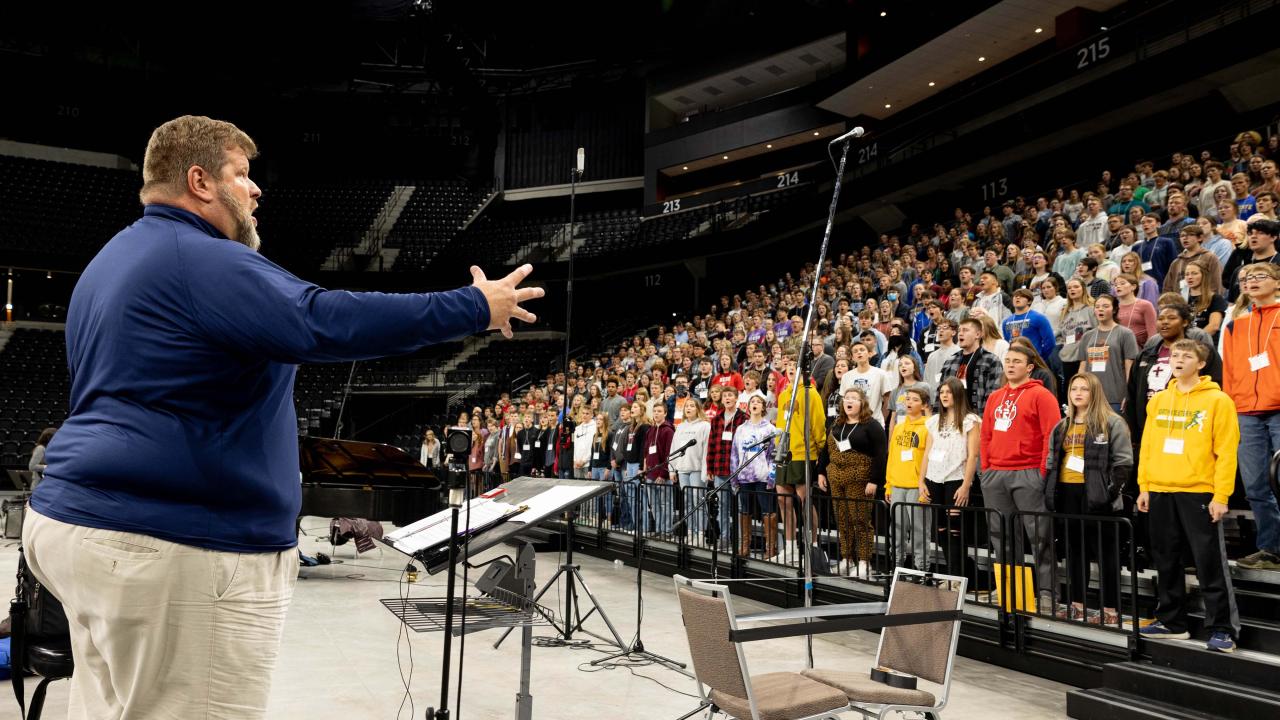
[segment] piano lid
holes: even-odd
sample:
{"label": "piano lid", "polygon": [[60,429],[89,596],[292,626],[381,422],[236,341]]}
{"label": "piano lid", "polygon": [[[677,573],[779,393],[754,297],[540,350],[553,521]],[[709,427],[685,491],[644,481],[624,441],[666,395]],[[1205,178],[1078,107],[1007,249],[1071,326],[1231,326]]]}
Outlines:
{"label": "piano lid", "polygon": [[299,437],[300,467],[303,483],[414,486],[439,487],[441,483],[435,472],[420,464],[417,459],[397,447],[383,444],[312,437]]}

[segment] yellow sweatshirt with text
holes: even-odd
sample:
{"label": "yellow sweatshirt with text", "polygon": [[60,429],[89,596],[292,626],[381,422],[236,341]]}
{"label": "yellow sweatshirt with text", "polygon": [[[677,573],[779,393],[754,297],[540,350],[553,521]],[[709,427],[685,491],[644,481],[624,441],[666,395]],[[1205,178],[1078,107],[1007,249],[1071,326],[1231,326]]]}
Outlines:
{"label": "yellow sweatshirt with text", "polygon": [[1234,489],[1240,434],[1235,403],[1207,376],[1203,376],[1189,393],[1180,392],[1176,382],[1152,397],[1148,404],[1138,467],[1139,490],[1146,492],[1213,493],[1213,501],[1225,504]]}
{"label": "yellow sweatshirt with text", "polygon": [[811,445],[806,455],[804,444],[804,416],[805,394],[797,396],[794,414],[791,420],[791,428],[786,427],[786,415],[792,391],[791,384],[783,389],[777,399],[777,414],[775,425],[779,431],[789,431],[791,461],[816,460],[826,443],[826,405],[818,392],[810,383],[808,387],[809,417]]}
{"label": "yellow sweatshirt with text", "polygon": [[923,415],[915,420],[906,415],[894,429],[889,440],[886,474],[886,483],[889,488],[900,488],[907,489],[918,488],[920,484],[920,470],[923,462],[927,436],[926,419]]}

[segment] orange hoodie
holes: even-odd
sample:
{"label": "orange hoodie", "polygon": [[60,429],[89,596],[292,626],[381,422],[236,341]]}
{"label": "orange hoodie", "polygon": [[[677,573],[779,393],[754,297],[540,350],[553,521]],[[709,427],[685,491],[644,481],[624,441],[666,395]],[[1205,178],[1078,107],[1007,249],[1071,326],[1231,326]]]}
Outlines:
{"label": "orange hoodie", "polygon": [[[1222,351],[1223,373],[1223,388],[1241,414],[1280,412],[1280,333],[1274,332],[1280,329],[1280,303],[1263,307],[1255,307],[1249,312],[1226,323],[1223,330]],[[1255,372],[1251,368],[1250,357],[1260,354],[1265,348],[1270,365]]]}

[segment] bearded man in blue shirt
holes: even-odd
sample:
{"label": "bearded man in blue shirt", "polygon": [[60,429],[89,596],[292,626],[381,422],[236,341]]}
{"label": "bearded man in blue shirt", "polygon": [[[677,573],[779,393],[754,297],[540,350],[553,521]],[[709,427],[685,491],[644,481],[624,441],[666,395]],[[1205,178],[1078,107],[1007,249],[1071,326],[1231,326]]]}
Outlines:
{"label": "bearded man in blue shirt", "polygon": [[69,702],[70,718],[260,718],[264,714],[285,619],[297,574],[295,521],[301,504],[293,386],[297,364],[358,360],[399,354],[492,328],[511,334],[510,320],[535,320],[519,303],[542,296],[542,289],[518,287],[532,269],[526,265],[502,280],[490,281],[474,266],[472,286],[442,293],[394,294],[329,291],[299,279],[260,255],[254,212],[262,192],[249,176],[249,162],[258,152],[252,138],[230,123],[186,115],[163,124],[150,137],[143,164],[142,217],[111,239],[85,269],[73,293],[67,316],[67,354],[72,386],[70,415],[48,448],[46,477],[33,496],[22,540],[34,575],[65,605],[76,667]]}

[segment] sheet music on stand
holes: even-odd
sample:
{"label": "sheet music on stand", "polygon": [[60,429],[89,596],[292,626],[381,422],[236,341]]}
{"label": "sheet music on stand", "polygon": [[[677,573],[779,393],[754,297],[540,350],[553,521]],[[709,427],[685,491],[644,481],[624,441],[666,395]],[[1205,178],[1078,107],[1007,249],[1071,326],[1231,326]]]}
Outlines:
{"label": "sheet music on stand", "polygon": [[[418,553],[439,548],[449,541],[451,526],[451,507],[441,511],[386,535],[383,539],[386,544],[403,553],[412,556]],[[465,536],[479,529],[490,527],[503,520],[522,512],[522,507],[500,502],[484,496],[470,499],[459,511],[459,520],[467,526],[459,526],[459,536]]]}

